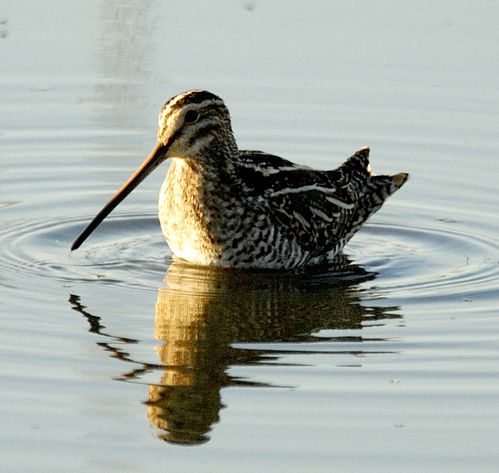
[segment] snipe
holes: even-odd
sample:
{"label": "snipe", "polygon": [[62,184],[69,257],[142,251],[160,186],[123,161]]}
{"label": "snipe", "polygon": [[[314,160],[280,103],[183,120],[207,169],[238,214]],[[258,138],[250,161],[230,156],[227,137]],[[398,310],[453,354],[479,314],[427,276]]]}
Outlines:
{"label": "snipe", "polygon": [[178,95],[166,102],[159,115],[158,143],[146,160],[76,239],[71,249],[77,249],[110,212],[152,171],[168,158],[172,160],[159,195],[159,217],[163,233],[174,255],[195,264],[229,267],[268,268],[290,268],[318,262],[339,252],[371,214],[379,209],[387,197],[400,188],[408,178],[408,174],[372,175],[369,163],[369,148],[362,148],[335,170],[323,171],[312,169],[263,152],[239,150],[232,132],[229,112],[221,98],[205,90],[191,90]]}

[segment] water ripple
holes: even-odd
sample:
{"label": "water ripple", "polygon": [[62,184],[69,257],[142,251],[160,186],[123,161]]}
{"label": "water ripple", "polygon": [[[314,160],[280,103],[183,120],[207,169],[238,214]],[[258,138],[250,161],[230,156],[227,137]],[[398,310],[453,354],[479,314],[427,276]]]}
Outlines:
{"label": "water ripple", "polygon": [[368,270],[378,273],[376,288],[394,294],[399,298],[421,302],[431,300],[435,301],[440,298],[454,298],[469,299],[479,295],[482,299],[497,292],[497,280],[499,276],[499,240],[453,228],[390,225],[382,224],[368,224],[354,241],[347,247],[347,251],[354,260]]}
{"label": "water ripple", "polygon": [[82,249],[72,253],[69,248],[72,241],[88,221],[88,217],[82,217],[51,219],[35,222],[22,222],[11,226],[0,233],[0,270],[10,281],[20,277],[56,279],[67,283],[78,282],[100,281],[104,283],[151,289],[155,291],[172,259],[160,231],[156,216],[142,214],[136,215],[120,215],[107,219]]}
{"label": "water ripple", "polygon": [[[330,284],[342,278],[366,279],[367,275],[378,274],[370,288],[408,300],[419,301],[430,299],[456,297],[469,300],[475,296],[486,297],[496,291],[495,282],[499,276],[499,240],[450,228],[413,226],[375,223],[367,225],[347,247],[346,252],[355,264],[307,270],[308,285]],[[78,217],[25,222],[18,222],[1,231],[0,268],[6,281],[14,281],[18,278],[54,278],[64,282],[99,281],[105,283],[156,290],[172,260],[171,254],[162,237],[156,216],[148,214],[130,215],[123,214],[108,218],[82,248],[74,253],[69,250],[70,243],[87,222],[87,217]]]}

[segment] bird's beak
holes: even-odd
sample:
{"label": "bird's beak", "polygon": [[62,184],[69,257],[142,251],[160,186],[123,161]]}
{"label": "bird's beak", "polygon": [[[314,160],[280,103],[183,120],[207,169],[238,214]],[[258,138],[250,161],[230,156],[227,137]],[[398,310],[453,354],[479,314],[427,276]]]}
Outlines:
{"label": "bird's beak", "polygon": [[84,229],[81,233],[75,240],[71,246],[71,250],[76,250],[111,212],[116,207],[165,159],[168,147],[169,146],[158,143],[142,164],[128,180],[109,201],[104,207]]}

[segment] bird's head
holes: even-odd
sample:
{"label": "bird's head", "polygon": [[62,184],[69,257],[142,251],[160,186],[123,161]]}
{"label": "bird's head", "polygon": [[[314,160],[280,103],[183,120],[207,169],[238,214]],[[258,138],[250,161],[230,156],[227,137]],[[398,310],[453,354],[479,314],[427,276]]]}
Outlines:
{"label": "bird's head", "polygon": [[164,104],[159,115],[158,138],[156,145],[147,158],[129,179],[80,234],[74,242],[71,249],[76,250],[118,204],[123,201],[152,171],[168,158],[178,158],[217,162],[237,153],[237,147],[232,132],[229,112],[222,99],[214,94],[204,90],[191,90],[173,97]]}

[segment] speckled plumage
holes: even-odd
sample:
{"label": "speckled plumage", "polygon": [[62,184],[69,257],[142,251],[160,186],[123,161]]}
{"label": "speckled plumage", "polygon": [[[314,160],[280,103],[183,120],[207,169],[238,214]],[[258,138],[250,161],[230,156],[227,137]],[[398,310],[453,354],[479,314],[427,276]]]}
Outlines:
{"label": "speckled plumage", "polygon": [[370,172],[368,148],[362,148],[335,170],[321,171],[298,165],[276,156],[257,151],[242,151],[238,149],[231,127],[229,112],[221,99],[208,91],[192,90],[176,96],[165,103],[159,117],[158,145],[141,167],[85,230],[72,247],[77,247],[112,209],[150,172],[168,157],[172,161],[159,195],[159,217],[163,233],[174,255],[195,264],[231,267],[291,268],[320,261],[339,252],[370,215],[378,210],[386,198],[402,186],[408,175],[404,173],[375,176]]}

